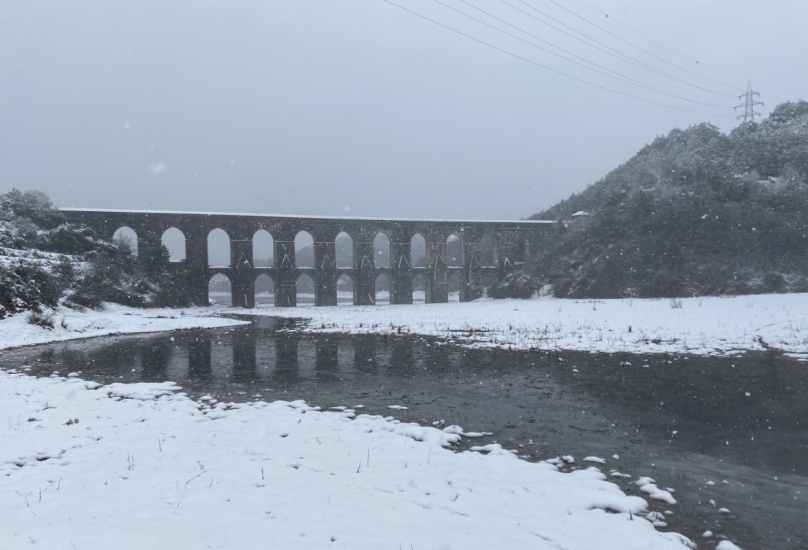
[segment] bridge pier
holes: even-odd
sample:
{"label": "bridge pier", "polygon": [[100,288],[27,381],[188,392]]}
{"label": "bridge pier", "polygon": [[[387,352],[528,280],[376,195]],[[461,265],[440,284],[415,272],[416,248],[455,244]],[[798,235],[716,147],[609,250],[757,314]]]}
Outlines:
{"label": "bridge pier", "polygon": [[412,304],[412,284],[411,261],[410,239],[407,233],[399,230],[394,233],[391,245],[391,266],[393,269],[390,282],[390,304]]}
{"label": "bridge pier", "polygon": [[334,240],[328,241],[322,241],[318,239],[315,245],[315,267],[318,271],[315,281],[315,306],[337,306],[337,289],[336,284],[338,278],[336,268],[336,246]]}
{"label": "bridge pier", "polygon": [[201,235],[194,231],[190,231],[186,236],[186,278],[192,304],[199,306],[209,306],[208,284],[210,277],[208,271],[208,258],[207,235]]}
{"label": "bridge pier", "polygon": [[446,241],[442,234],[434,234],[427,244],[427,257],[430,267],[431,291],[427,297],[427,303],[448,303],[448,269],[445,260],[445,247]]}
{"label": "bridge pier", "polygon": [[295,270],[295,255],[294,236],[287,233],[282,233],[274,242],[274,254],[277,270],[275,284],[275,305],[279,307],[296,307],[296,288],[297,274]]}
{"label": "bridge pier", "polygon": [[376,274],[373,242],[373,238],[368,231],[360,230],[354,249],[354,266],[356,277],[354,282],[356,289],[356,305],[375,305],[375,284]]}

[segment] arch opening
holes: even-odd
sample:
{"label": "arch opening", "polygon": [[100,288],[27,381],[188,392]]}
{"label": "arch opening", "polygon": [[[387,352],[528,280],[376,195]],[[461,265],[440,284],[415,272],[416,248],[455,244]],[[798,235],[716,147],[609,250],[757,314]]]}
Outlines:
{"label": "arch opening", "polygon": [[428,267],[427,258],[426,241],[422,234],[417,233],[411,238],[410,247],[410,251],[411,267]]}
{"label": "arch opening", "polygon": [[343,274],[338,278],[336,283],[337,295],[337,306],[352,305],[355,303],[355,288],[353,278],[346,274]]}
{"label": "arch opening", "polygon": [[375,284],[375,304],[380,305],[390,305],[390,294],[391,288],[390,277],[385,273],[381,273],[376,277]]}
{"label": "arch opening", "polygon": [[296,302],[298,306],[315,306],[315,286],[313,278],[309,275],[304,273],[297,278],[296,285]]}
{"label": "arch opening", "polygon": [[391,267],[391,247],[389,238],[384,232],[380,232],[375,235],[373,242],[374,258],[374,266],[378,268],[387,268]]}
{"label": "arch opening", "polygon": [[514,263],[524,263],[527,259],[527,252],[528,242],[524,234],[518,233],[514,240]]}
{"label": "arch opening", "polygon": [[462,281],[462,274],[461,270],[450,270],[447,276],[448,289],[448,302],[460,302],[460,297]]}
{"label": "arch opening", "polygon": [[212,267],[227,267],[231,266],[231,262],[230,239],[228,234],[220,228],[216,228],[209,233],[207,238],[208,254],[208,265]]}
{"label": "arch opening", "polygon": [[347,232],[340,232],[335,239],[335,256],[336,266],[339,268],[354,268],[354,260],[353,239]]}
{"label": "arch opening", "polygon": [[480,253],[479,257],[481,265],[485,267],[496,267],[495,244],[493,239],[489,234],[485,234],[480,241]]}
{"label": "arch opening", "polygon": [[253,260],[254,267],[274,267],[274,240],[270,233],[263,229],[259,229],[254,234],[252,238]]}
{"label": "arch opening", "polygon": [[114,244],[120,248],[128,250],[133,256],[138,256],[138,240],[136,232],[131,228],[127,226],[122,226],[114,232],[112,240]]}
{"label": "arch opening", "polygon": [[186,241],[184,233],[180,230],[174,227],[170,227],[162,234],[161,241],[168,251],[170,258],[170,262],[182,262],[186,260]]}
{"label": "arch opening", "polygon": [[421,274],[416,274],[412,280],[412,300],[413,304],[422,304],[426,302],[426,278]]}
{"label": "arch opening", "polygon": [[232,287],[230,279],[224,274],[219,273],[212,276],[208,284],[208,294],[210,306],[232,306]]}
{"label": "arch opening", "polygon": [[462,267],[463,263],[462,244],[460,238],[453,233],[447,239],[445,247],[445,262],[448,267]]}
{"label": "arch opening", "polygon": [[299,268],[315,268],[315,257],[314,240],[311,234],[305,231],[300,231],[295,237],[295,266]]}
{"label": "arch opening", "polygon": [[256,307],[270,307],[275,305],[275,287],[273,279],[268,274],[261,274],[256,277],[254,295]]}

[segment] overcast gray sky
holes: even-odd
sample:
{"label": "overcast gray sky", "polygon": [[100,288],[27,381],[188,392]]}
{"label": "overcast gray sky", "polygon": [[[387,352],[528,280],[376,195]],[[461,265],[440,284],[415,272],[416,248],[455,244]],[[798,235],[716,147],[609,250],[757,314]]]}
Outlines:
{"label": "overcast gray sky", "polygon": [[[554,73],[468,39],[379,0],[118,0],[0,0],[0,193],[13,188],[44,190],[61,206],[343,215],[497,219],[525,217],[594,182],[660,133],[706,120],[728,131],[735,119],[683,112],[643,103]],[[664,95],[585,69],[475,22],[431,0],[393,0],[400,5],[533,62],[620,92],[683,109],[733,115],[695,101],[729,108],[740,101],[719,93],[740,94],[749,77],[769,110],[781,101],[805,98],[808,81],[808,3],[804,0],[585,0],[503,0],[477,0],[439,0],[528,41],[584,64],[590,60],[609,70],[690,101]],[[598,40],[605,54],[527,16],[527,12],[578,37]],[[669,62],[664,62],[592,26],[576,15]],[[474,5],[534,36],[530,36],[469,6]],[[620,25],[624,24],[679,53],[669,51]]]}

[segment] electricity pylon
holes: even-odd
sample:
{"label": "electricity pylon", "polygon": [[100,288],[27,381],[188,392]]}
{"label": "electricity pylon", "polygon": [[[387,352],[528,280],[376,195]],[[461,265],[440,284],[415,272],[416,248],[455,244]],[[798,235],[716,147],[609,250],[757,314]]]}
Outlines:
{"label": "electricity pylon", "polygon": [[751,81],[749,81],[745,94],[739,95],[739,99],[744,99],[744,103],[734,107],[735,109],[744,108],[744,115],[737,115],[738,120],[742,118],[744,123],[749,121],[754,122],[755,120],[755,116],[761,116],[761,113],[754,110],[755,106],[764,106],[763,102],[755,100],[755,96],[760,96],[759,92],[754,92],[751,85]]}

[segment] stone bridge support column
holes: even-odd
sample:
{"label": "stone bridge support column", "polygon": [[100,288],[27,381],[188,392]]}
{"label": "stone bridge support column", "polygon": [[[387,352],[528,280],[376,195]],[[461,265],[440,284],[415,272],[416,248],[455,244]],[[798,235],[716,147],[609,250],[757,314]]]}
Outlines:
{"label": "stone bridge support column", "polygon": [[498,231],[496,234],[499,274],[500,277],[504,277],[515,269],[515,254],[516,250],[515,235],[513,231]]}
{"label": "stone bridge support column", "polygon": [[254,263],[252,241],[249,237],[242,235],[238,235],[230,239],[231,260],[231,264],[235,269],[235,274],[231,282],[232,298],[232,307],[255,308],[255,278],[253,268]]}
{"label": "stone bridge support column", "polygon": [[186,242],[186,279],[192,303],[198,306],[209,306],[208,285],[210,277],[209,268],[207,234],[202,227],[197,230],[185,230]]}
{"label": "stone bridge support column", "polygon": [[315,266],[317,269],[317,275],[315,278],[315,306],[337,306],[337,288],[336,284],[338,278],[336,268],[336,246],[334,240],[328,240],[321,235],[315,235]]}
{"label": "stone bridge support column", "polygon": [[481,273],[481,254],[480,235],[466,230],[466,239],[463,244],[464,248],[464,255],[465,263],[464,267],[465,289],[465,293],[461,291],[461,302],[474,300],[482,296],[484,287],[483,288]]}
{"label": "stone bridge support column", "polygon": [[274,251],[277,270],[275,285],[275,305],[279,307],[292,307],[296,306],[296,282],[294,233],[290,232],[278,232],[274,242]]}
{"label": "stone bridge support column", "polygon": [[427,296],[427,303],[448,303],[448,271],[445,259],[445,255],[446,237],[441,234],[430,234],[428,238],[427,247],[427,256],[429,261],[430,273],[430,291]]}
{"label": "stone bridge support column", "polygon": [[393,233],[391,248],[391,266],[393,269],[391,281],[390,304],[412,304],[412,280],[410,240],[408,233],[402,230],[398,230]]}
{"label": "stone bridge support column", "polygon": [[356,277],[355,283],[356,291],[356,305],[375,305],[375,280],[376,274],[374,256],[373,241],[374,233],[363,227],[357,233],[354,251],[354,265]]}

